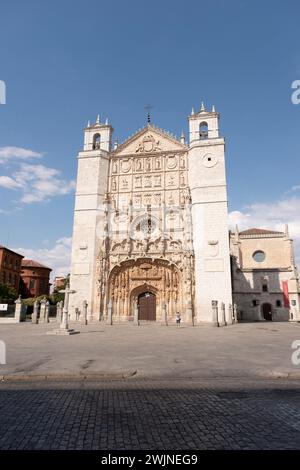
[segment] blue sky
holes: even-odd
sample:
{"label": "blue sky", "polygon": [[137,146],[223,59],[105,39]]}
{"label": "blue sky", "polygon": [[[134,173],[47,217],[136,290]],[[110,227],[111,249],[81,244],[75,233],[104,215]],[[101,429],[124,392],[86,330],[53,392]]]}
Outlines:
{"label": "blue sky", "polygon": [[202,100],[210,107],[213,103],[221,114],[221,130],[226,139],[230,223],[238,222],[241,227],[261,225],[273,228],[288,222],[295,240],[298,259],[300,252],[300,186],[299,164],[300,144],[299,135],[300,107],[291,103],[291,83],[300,78],[299,19],[300,3],[296,0],[277,1],[237,0],[138,1],[134,0],[107,2],[100,0],[9,1],[1,4],[0,31],[0,79],[5,81],[7,89],[6,105],[0,105],[0,242],[53,266],[59,273],[67,270],[72,224],[76,170],[76,154],[82,146],[83,137],[82,128],[99,113],[103,119],[108,117],[120,142],[145,124],[145,103],[153,104],[153,123],[178,135],[183,128],[187,133],[187,117],[193,105],[198,110]]}

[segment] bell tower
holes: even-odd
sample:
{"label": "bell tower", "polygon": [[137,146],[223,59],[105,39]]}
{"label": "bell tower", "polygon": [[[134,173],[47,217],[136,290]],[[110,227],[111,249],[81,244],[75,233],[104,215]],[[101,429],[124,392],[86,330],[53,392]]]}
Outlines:
{"label": "bell tower", "polygon": [[193,110],[189,118],[189,133],[190,139],[188,156],[189,164],[188,176],[192,202],[192,221],[193,243],[195,258],[195,316],[198,323],[205,322],[212,322],[212,301],[218,301],[220,313],[222,303],[225,304],[227,322],[231,322],[229,306],[232,302],[228,221],[227,192],[225,168],[225,140],[219,133],[219,116],[214,107],[208,112],[202,102],[199,112]]}
{"label": "bell tower", "polygon": [[96,278],[96,267],[98,246],[97,228],[99,231],[99,221],[103,213],[108,183],[109,161],[109,153],[111,149],[111,140],[113,129],[107,121],[103,124],[98,116],[94,125],[88,124],[84,131],[84,149],[78,153],[78,163],[77,182],[75,199],[71,267],[71,289],[76,291],[70,297],[70,312],[73,319],[75,314],[75,307],[81,309],[83,301],[88,301],[88,314],[91,319],[94,312],[98,310],[94,308],[95,291],[97,287]]}

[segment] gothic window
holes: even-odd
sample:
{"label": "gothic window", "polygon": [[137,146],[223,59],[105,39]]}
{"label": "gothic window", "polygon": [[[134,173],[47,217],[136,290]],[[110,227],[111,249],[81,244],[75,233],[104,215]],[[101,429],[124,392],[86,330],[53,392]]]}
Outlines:
{"label": "gothic window", "polygon": [[281,307],[282,306],[281,301],[282,300],[276,300],[276,307]]}
{"label": "gothic window", "polygon": [[199,126],[199,136],[200,140],[203,140],[208,138],[208,126],[207,122],[201,122]]}
{"label": "gothic window", "polygon": [[101,138],[100,134],[95,134],[93,138],[93,150],[100,149],[100,144]]}
{"label": "gothic window", "polygon": [[268,284],[267,283],[263,283],[262,286],[262,291],[264,292],[268,292]]}

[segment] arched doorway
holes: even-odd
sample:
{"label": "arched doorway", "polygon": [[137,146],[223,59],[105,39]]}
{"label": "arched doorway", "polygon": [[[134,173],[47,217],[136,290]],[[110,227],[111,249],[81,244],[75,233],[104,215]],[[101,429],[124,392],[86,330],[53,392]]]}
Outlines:
{"label": "arched doorway", "polygon": [[138,296],[138,317],[140,321],[156,321],[156,295],[151,292],[147,291],[142,293]]}
{"label": "arched doorway", "polygon": [[267,321],[272,321],[272,305],[269,303],[264,303],[262,306],[262,310],[263,318]]}

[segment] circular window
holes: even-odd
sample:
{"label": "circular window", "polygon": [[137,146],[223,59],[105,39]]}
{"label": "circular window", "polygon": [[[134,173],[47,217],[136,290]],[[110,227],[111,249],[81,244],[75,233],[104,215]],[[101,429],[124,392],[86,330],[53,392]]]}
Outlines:
{"label": "circular window", "polygon": [[259,251],[254,252],[253,255],[253,259],[257,262],[262,262],[264,261],[266,256],[264,252],[259,250]]}
{"label": "circular window", "polygon": [[216,155],[211,154],[207,154],[202,157],[202,162],[205,167],[210,168],[214,166],[218,163],[218,159]]}
{"label": "circular window", "polygon": [[145,239],[154,234],[158,229],[158,222],[155,217],[150,216],[146,213],[145,215],[138,217],[132,222],[130,231],[132,235],[130,235],[132,239]]}

